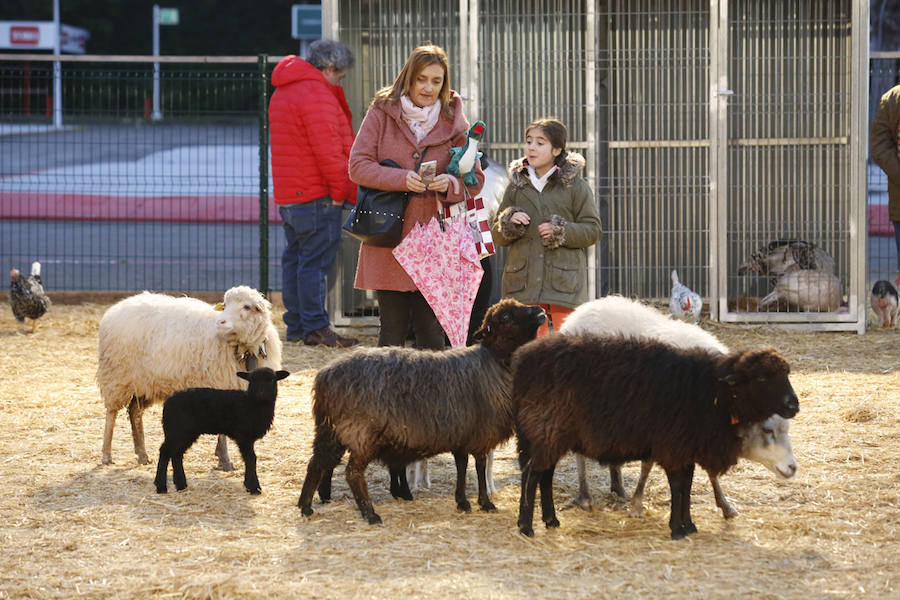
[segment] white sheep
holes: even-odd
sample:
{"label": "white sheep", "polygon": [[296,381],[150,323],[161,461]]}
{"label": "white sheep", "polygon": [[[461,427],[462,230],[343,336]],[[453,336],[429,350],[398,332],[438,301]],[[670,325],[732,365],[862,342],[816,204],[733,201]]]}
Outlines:
{"label": "white sheep", "polygon": [[[145,447],[142,414],[146,407],[163,401],[174,392],[185,388],[204,387],[227,389],[246,389],[247,385],[235,373],[260,367],[281,368],[282,345],[271,319],[271,304],[257,291],[245,285],[229,289],[224,296],[224,306],[221,310],[197,299],[185,297],[179,298],[146,292],[122,300],[107,310],[100,323],[97,381],[106,409],[106,418],[102,451],[102,464],[112,464],[111,441],[118,411],[127,406],[131,423],[135,454],[139,464],[150,464]],[[228,456],[226,436],[219,436],[216,452],[221,470],[235,469]]]}

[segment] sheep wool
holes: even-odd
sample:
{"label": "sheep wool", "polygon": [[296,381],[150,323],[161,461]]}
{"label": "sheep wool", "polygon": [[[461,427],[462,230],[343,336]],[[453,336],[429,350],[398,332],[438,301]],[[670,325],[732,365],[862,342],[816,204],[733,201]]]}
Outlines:
{"label": "sheep wool", "polygon": [[[177,390],[195,387],[230,389],[246,389],[246,382],[236,376],[237,372],[256,367],[281,368],[282,344],[271,318],[271,304],[257,291],[245,285],[229,289],[224,296],[224,309],[220,311],[198,299],[145,292],[122,300],[107,310],[99,324],[97,383],[107,412],[102,451],[102,464],[112,464],[111,443],[117,412],[128,406],[135,452],[139,464],[149,464],[144,442],[142,414],[146,407],[163,401]],[[220,438],[217,450],[220,468],[232,470],[224,438]]]}
{"label": "sheep wool", "polygon": [[298,504],[304,516],[312,515],[312,494],[317,490],[323,503],[330,499],[331,473],[347,449],[350,453],[345,474],[363,518],[372,524],[382,522],[373,509],[364,477],[366,466],[373,460],[383,460],[391,470],[391,495],[411,499],[408,486],[397,482],[397,471],[409,462],[452,451],[457,467],[456,501],[458,510],[471,510],[465,492],[465,475],[468,453],[475,457],[478,486],[478,503],[485,512],[495,510],[486,488],[485,471],[486,454],[512,435],[509,363],[515,349],[533,339],[546,318],[542,309],[506,298],[490,308],[475,338],[482,342],[474,346],[438,352],[392,347],[362,348],[337,359],[317,372],[313,388],[313,411],[316,427],[313,451]]}

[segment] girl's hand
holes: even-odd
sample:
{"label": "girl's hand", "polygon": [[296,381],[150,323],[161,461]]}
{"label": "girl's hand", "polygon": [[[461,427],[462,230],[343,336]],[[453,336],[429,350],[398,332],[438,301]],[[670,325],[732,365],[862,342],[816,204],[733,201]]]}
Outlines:
{"label": "girl's hand", "polygon": [[407,189],[413,192],[420,193],[425,191],[426,187],[418,173],[411,170],[407,172],[406,179],[406,183]]}
{"label": "girl's hand", "polygon": [[450,183],[449,179],[451,176],[447,174],[440,174],[433,179],[432,183],[428,185],[426,189],[430,191],[436,191],[442,193],[446,193],[448,189]]}
{"label": "girl's hand", "polygon": [[550,222],[543,222],[538,227],[538,232],[540,236],[544,239],[549,239],[553,234],[553,227]]}
{"label": "girl's hand", "polygon": [[528,225],[530,222],[530,217],[527,213],[519,211],[515,213],[510,217],[509,222],[518,225]]}

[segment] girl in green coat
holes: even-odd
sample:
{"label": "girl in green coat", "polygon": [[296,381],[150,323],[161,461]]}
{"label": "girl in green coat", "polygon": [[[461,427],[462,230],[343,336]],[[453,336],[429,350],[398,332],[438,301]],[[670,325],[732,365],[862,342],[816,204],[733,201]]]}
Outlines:
{"label": "girl in green coat", "polygon": [[494,243],[509,247],[501,285],[501,296],[514,298],[526,304],[542,306],[547,313],[548,320],[537,335],[546,335],[549,326],[557,331],[570,311],[588,299],[586,249],[596,243],[602,235],[600,220],[590,187],[581,175],[585,162],[581,155],[566,151],[567,130],[563,123],[554,118],[545,118],[532,122],[525,131],[526,156],[511,163],[509,167],[509,182],[492,226]]}

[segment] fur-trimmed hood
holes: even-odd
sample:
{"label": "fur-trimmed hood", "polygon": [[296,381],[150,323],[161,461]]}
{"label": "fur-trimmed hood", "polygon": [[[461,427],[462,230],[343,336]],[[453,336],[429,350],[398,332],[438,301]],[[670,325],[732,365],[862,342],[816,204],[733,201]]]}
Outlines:
{"label": "fur-trimmed hood", "polygon": [[[585,166],[586,162],[583,156],[576,152],[568,152],[566,156],[566,160],[557,172],[550,176],[550,181],[559,181],[568,186],[576,177],[580,176]],[[508,172],[510,183],[514,186],[518,188],[524,187],[529,181],[527,158],[523,157],[510,162],[508,166]]]}

